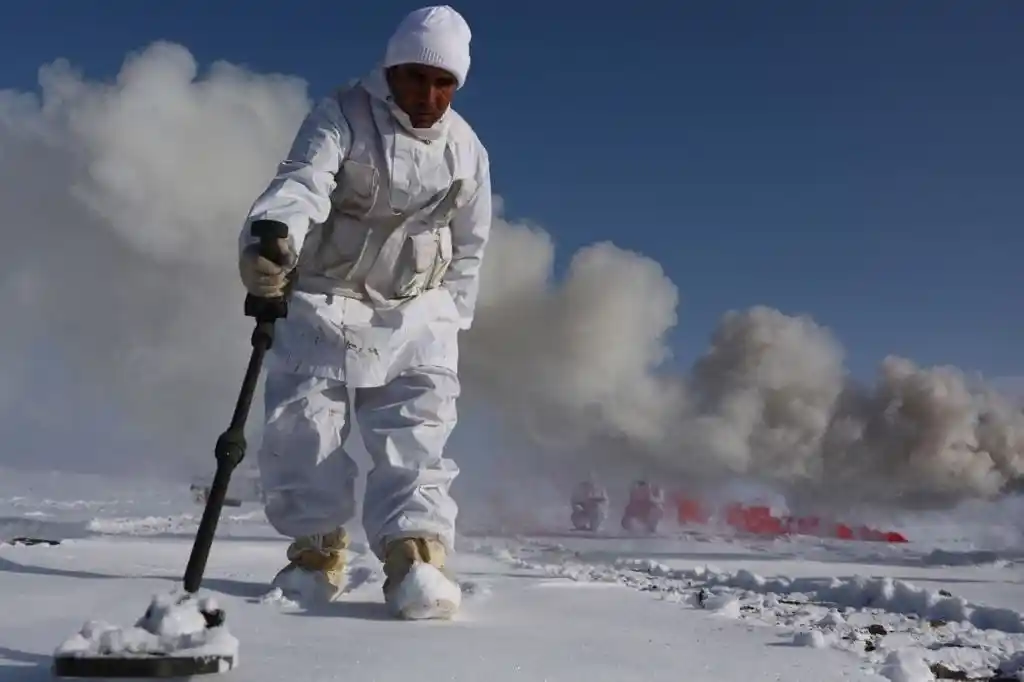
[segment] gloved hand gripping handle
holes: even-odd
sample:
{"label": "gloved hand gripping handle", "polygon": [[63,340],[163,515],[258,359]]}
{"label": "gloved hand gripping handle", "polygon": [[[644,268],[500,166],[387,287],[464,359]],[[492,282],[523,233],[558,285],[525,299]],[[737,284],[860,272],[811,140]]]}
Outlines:
{"label": "gloved hand gripping handle", "polygon": [[[229,427],[218,439],[215,449],[217,466],[184,577],[184,587],[187,592],[194,593],[199,589],[219,519],[226,497],[231,475],[244,458],[246,449],[244,430],[266,351],[273,345],[275,321],[287,317],[287,288],[283,296],[267,298],[247,295],[244,306],[244,314],[257,320],[251,339],[252,352]],[[253,222],[251,228],[252,234],[260,239],[260,255],[279,265],[285,265],[285,256],[279,248],[279,240],[288,237],[288,226],[276,221],[262,220]]]}
{"label": "gloved hand gripping handle", "polygon": [[[288,229],[285,224],[270,220],[260,220],[254,222],[251,227],[251,233],[260,240],[260,255],[278,265],[285,265],[286,256],[280,249],[279,240],[288,238]],[[269,298],[258,297],[250,294],[246,297],[244,309],[246,316],[255,318],[259,322],[263,321],[272,322],[287,316],[287,295]],[[272,337],[267,344],[272,343]]]}

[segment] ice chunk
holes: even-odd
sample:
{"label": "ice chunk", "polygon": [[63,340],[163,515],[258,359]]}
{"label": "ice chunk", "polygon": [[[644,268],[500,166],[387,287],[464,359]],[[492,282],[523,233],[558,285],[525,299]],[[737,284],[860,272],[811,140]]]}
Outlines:
{"label": "ice chunk", "polygon": [[880,672],[892,682],[934,682],[936,678],[928,665],[924,660],[920,652],[908,649],[899,649],[891,652],[884,662]]}
{"label": "ice chunk", "polygon": [[816,648],[824,648],[830,645],[834,641],[834,637],[820,630],[815,629],[799,631],[795,633],[793,640],[794,645],[803,647]]}

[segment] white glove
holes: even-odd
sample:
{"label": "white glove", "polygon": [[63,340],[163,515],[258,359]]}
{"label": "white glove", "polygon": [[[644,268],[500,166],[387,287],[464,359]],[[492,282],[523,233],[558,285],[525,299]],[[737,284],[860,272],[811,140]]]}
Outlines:
{"label": "white glove", "polygon": [[284,256],[285,265],[279,265],[261,256],[259,243],[252,245],[244,249],[240,255],[239,262],[239,271],[242,282],[249,293],[257,297],[266,298],[277,297],[283,295],[288,275],[295,266],[297,258],[293,252],[287,239],[279,239],[278,244],[280,251]]}

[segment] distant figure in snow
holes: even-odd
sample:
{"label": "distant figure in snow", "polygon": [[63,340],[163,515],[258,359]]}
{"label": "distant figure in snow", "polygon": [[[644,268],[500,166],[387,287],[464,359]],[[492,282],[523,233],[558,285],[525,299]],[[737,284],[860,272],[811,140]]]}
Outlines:
{"label": "distant figure in snow", "polygon": [[580,482],[574,490],[571,499],[572,512],[571,519],[574,529],[579,530],[598,531],[607,517],[607,513],[609,501],[606,489],[597,482],[592,474],[589,479]]}
{"label": "distant figure in snow", "polygon": [[644,480],[636,480],[630,492],[630,497],[622,518],[622,526],[625,531],[638,531],[641,527],[651,533],[656,532],[658,525],[664,516],[665,495],[663,491],[658,485],[650,483]]}

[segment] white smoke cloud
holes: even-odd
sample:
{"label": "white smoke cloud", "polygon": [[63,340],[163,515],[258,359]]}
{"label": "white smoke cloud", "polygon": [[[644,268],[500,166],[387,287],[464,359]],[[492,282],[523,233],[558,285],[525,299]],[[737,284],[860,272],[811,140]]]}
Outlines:
{"label": "white smoke cloud", "polygon": [[822,458],[826,467],[822,477],[833,487],[830,493],[900,501],[908,505],[935,505],[942,501],[955,502],[963,496],[994,497],[1024,472],[1024,413],[1005,397],[953,367],[920,368],[905,358],[887,357],[881,365],[877,384],[869,390],[851,390],[847,401],[837,407]]}
{"label": "white smoke cloud", "polygon": [[[114,82],[92,82],[60,60],[40,70],[40,94],[0,91],[0,200],[7,259],[0,286],[6,304],[5,330],[0,339],[0,435],[6,444],[0,464],[187,475],[211,458],[212,443],[227,422],[248,355],[251,321],[242,316],[234,243],[244,213],[269,178],[310,104],[303,81],[217,63],[201,75],[187,49],[162,42],[128,58]],[[743,479],[771,484],[796,499],[922,505],[995,495],[1024,470],[1024,415],[996,393],[951,368],[920,368],[899,357],[883,362],[876,385],[864,388],[847,381],[839,342],[811,319],[763,307],[726,313],[689,377],[668,370],[667,334],[677,323],[679,292],[656,261],[602,242],[576,252],[563,282],[554,281],[554,244],[543,228],[504,220],[499,209],[488,254],[476,326],[463,337],[464,416],[456,438],[474,441],[456,452],[472,480],[497,488],[516,476],[543,486],[561,486],[594,469],[619,475],[660,475],[692,486]]]}
{"label": "white smoke cloud", "polygon": [[247,358],[251,322],[241,315],[242,290],[234,265],[235,235],[250,202],[269,178],[309,105],[301,79],[253,74],[227,64],[216,64],[200,79],[191,53],[179,46],[161,43],[129,58],[113,83],[90,82],[61,60],[40,69],[40,95],[0,91],[0,197],[7,262],[0,284],[7,307],[0,351],[5,462],[95,470],[165,471],[177,475],[209,457],[217,435],[227,424]]}

